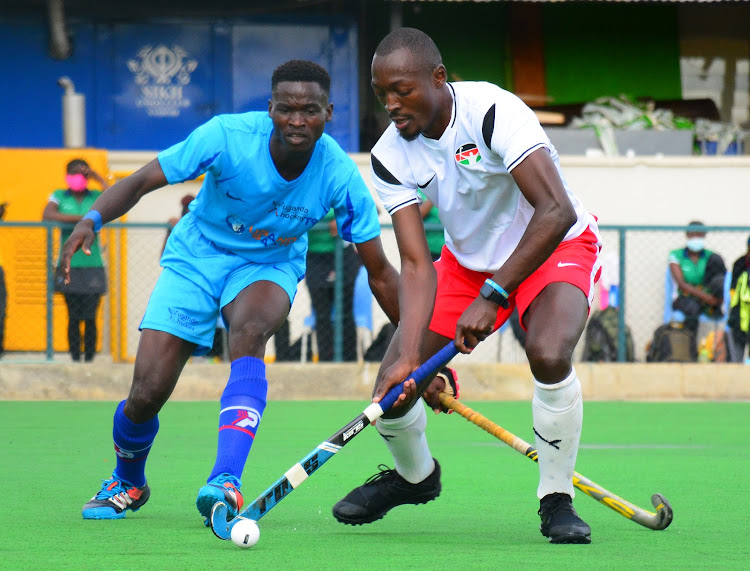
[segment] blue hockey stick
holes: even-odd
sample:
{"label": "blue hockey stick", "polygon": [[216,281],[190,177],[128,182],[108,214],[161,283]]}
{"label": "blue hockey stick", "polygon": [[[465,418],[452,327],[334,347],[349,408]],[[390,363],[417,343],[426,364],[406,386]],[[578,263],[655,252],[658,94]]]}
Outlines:
{"label": "blue hockey stick", "polygon": [[391,408],[403,391],[404,383],[412,378],[418,385],[448,363],[459,352],[452,341],[414,371],[406,380],[390,389],[379,403],[372,403],[358,416],[317,447],[292,467],[239,514],[231,520],[227,521],[228,507],[222,502],[217,502],[212,509],[210,524],[215,535],[224,540],[230,539],[232,527],[242,519],[259,520],[332,457],[367,426],[379,418]]}

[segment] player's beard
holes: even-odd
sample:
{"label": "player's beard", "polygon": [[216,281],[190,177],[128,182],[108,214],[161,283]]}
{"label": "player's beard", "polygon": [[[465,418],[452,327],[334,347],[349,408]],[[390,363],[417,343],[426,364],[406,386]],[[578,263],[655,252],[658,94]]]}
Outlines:
{"label": "player's beard", "polygon": [[418,132],[417,132],[413,134],[405,134],[399,130],[399,134],[405,141],[409,142],[413,141],[418,137],[420,133]]}

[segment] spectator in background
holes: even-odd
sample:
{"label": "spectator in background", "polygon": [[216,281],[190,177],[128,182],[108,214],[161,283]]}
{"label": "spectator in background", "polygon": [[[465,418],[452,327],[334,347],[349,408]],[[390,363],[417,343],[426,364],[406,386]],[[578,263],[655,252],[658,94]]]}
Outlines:
{"label": "spectator in background", "polygon": [[[311,231],[308,236],[307,266],[305,280],[311,298],[312,308],[315,314],[315,328],[320,361],[332,361],[334,356],[334,288],[337,278],[335,264],[335,251],[338,232],[333,210],[330,210],[321,222],[328,225],[328,231]],[[343,294],[342,298],[343,316],[343,361],[356,361],[356,327],[353,311],[354,285],[361,263],[353,244],[344,242],[343,253]]]}
{"label": "spectator in background", "polygon": [[677,288],[677,294],[671,307],[681,319],[684,315],[684,326],[696,333],[698,328],[698,320],[701,314],[711,318],[716,318],[722,315],[723,292],[726,267],[722,256],[704,248],[706,232],[704,224],[699,221],[691,221],[686,232],[686,246],[672,251],[669,256],[669,265],[673,280]]}
{"label": "spectator in background", "polygon": [[[4,350],[4,341],[5,323],[7,304],[7,290],[3,265],[3,259],[0,251],[0,357],[2,357]],[[3,221],[8,203],[4,202],[0,204],[0,221]]]}
{"label": "spectator in background", "polygon": [[[101,296],[106,292],[106,278],[101,255],[98,236],[91,245],[90,255],[86,255],[83,251],[76,252],[70,262],[72,280],[65,284],[62,275],[57,275],[55,281],[55,291],[63,294],[67,306],[69,319],[68,328],[69,351],[74,362],[81,361],[81,321],[84,325],[83,356],[86,362],[92,362],[96,351],[97,339],[96,315]],[[105,191],[109,186],[106,180],[91,168],[84,159],[74,159],[67,164],[65,177],[67,188],[53,191],[43,212],[43,220],[57,222],[69,225],[62,228],[61,247],[71,234],[73,225],[81,220],[102,192],[88,189],[88,181],[93,178]]]}
{"label": "spectator in background", "polygon": [[748,279],[750,272],[750,236],[747,243],[748,248],[745,254],[739,257],[733,264],[731,286],[731,298],[728,323],[730,334],[729,344],[731,362],[743,362],[745,348],[750,340],[750,286]]}

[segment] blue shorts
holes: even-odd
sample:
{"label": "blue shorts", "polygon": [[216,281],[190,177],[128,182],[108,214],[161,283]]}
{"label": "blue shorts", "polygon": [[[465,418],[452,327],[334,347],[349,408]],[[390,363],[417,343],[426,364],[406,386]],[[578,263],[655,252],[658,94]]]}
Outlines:
{"label": "blue shorts", "polygon": [[208,352],[212,347],[220,309],[232,301],[245,288],[256,281],[270,281],[280,286],[288,294],[291,306],[297,291],[297,285],[304,275],[298,275],[298,268],[291,262],[259,263],[251,262],[216,245],[207,239],[191,224],[182,224],[177,226],[169,237],[161,262],[163,269],[151,295],[139,329],[152,329],[166,332],[197,345],[193,355],[202,355]]}

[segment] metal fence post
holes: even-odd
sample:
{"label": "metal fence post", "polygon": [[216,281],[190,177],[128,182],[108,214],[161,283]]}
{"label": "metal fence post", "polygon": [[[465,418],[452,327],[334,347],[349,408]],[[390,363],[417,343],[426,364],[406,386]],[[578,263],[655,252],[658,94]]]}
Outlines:
{"label": "metal fence post", "polygon": [[47,277],[46,300],[46,357],[47,361],[53,361],[54,357],[53,324],[53,304],[54,282],[53,247],[53,233],[54,229],[52,225],[46,225],[46,255]]}
{"label": "metal fence post", "polygon": [[623,228],[618,228],[619,244],[619,282],[617,294],[618,314],[618,329],[617,333],[618,345],[617,358],[618,362],[624,362],[627,360],[626,343],[625,316],[626,312],[625,302],[626,280],[626,239],[627,231]]}
{"label": "metal fence post", "polygon": [[338,362],[343,361],[343,321],[344,317],[343,298],[344,275],[343,260],[343,242],[338,236],[335,240],[335,250],[334,267],[335,271],[334,294],[334,342],[333,361]]}

